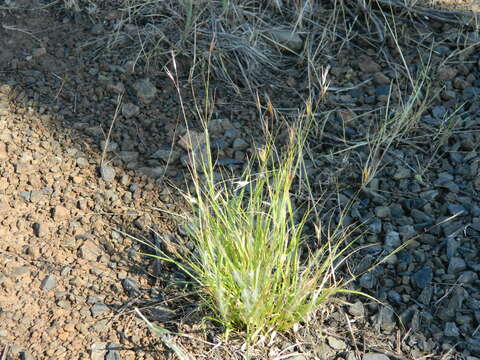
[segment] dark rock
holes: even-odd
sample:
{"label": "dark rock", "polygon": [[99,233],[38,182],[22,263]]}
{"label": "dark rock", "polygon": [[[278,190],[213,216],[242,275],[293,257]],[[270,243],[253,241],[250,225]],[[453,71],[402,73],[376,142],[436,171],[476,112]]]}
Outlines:
{"label": "dark rock", "polygon": [[387,295],[389,300],[393,303],[397,305],[401,304],[402,302],[402,298],[400,294],[396,291],[394,290],[390,290]]}
{"label": "dark rock", "polygon": [[384,243],[385,247],[387,247],[393,249],[394,249],[401,245],[400,235],[398,232],[394,231],[388,231],[385,237]]}
{"label": "dark rock", "polygon": [[447,322],[445,325],[444,331],[444,335],[447,337],[453,337],[458,338],[459,334],[459,330],[455,323],[453,322]]}
{"label": "dark rock", "polygon": [[128,296],[135,296],[139,294],[140,292],[137,282],[133,279],[129,278],[127,278],[122,281],[122,285],[124,289]]}
{"label": "dark rock", "polygon": [[417,287],[421,289],[423,289],[432,282],[433,276],[433,271],[431,267],[429,266],[425,266],[423,267],[413,274],[412,279],[413,284]]}
{"label": "dark rock", "polygon": [[376,280],[374,276],[371,272],[370,272],[362,275],[359,280],[360,284],[361,287],[367,289],[371,289],[375,286]]}
{"label": "dark rock", "polygon": [[449,263],[448,270],[449,275],[450,274],[455,274],[462,271],[466,269],[466,262],[462,258],[456,257],[452,257]]}

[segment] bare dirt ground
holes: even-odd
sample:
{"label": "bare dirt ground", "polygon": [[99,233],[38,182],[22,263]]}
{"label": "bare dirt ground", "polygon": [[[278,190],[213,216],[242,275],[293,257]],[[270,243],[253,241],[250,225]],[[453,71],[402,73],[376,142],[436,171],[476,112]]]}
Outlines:
{"label": "bare dirt ground", "polygon": [[[17,8],[0,3],[0,259],[0,359],[177,359],[171,346],[179,346],[191,358],[241,359],[245,353],[240,337],[225,341],[216,325],[201,321],[204,309],[198,309],[198,300],[177,284],[183,277],[174,267],[146,259],[137,253],[147,250],[120,231],[161,243],[164,248],[178,244],[182,235],[169,217],[157,209],[179,210],[183,205],[173,185],[181,186],[186,175],[185,158],[189,148],[180,141],[185,132],[176,90],[161,65],[146,68],[138,59],[137,48],[127,41],[119,50],[107,51],[105,46],[112,24],[123,15],[116,4],[98,3],[94,12],[84,8],[76,13],[59,3],[51,6],[41,1],[15,1]],[[479,194],[480,64],[478,33],[472,29],[422,18],[424,39],[415,37],[405,29],[405,60],[412,72],[423,59],[417,49],[432,50],[432,101],[413,136],[399,143],[385,158],[385,166],[352,210],[351,221],[367,222],[368,232],[360,244],[370,245],[362,254],[357,270],[367,269],[376,259],[412,237],[418,236],[409,247],[355,283],[355,287],[379,298],[384,306],[363,298],[350,300],[349,305],[327,307],[311,325],[284,335],[271,336],[252,358],[265,359],[362,359],[369,360],[443,358],[477,360],[480,356],[480,201]],[[391,55],[392,62],[386,61],[368,42],[348,44],[329,64],[331,90],[323,107],[332,114],[320,132],[311,138],[310,159],[312,179],[319,192],[333,188],[340,192],[327,197],[326,208],[346,203],[361,180],[361,163],[369,153],[366,145],[348,159],[340,149],[345,145],[354,146],[367,129],[373,114],[387,103],[391,81],[401,76],[394,44],[385,44],[382,49]],[[256,141],[262,141],[255,103],[234,93],[219,81],[216,86],[216,110],[211,131],[223,165],[240,169]],[[307,94],[307,76],[300,70],[286,77],[283,85],[265,86],[260,90],[287,112],[301,106]],[[156,336],[134,312],[136,306],[149,320],[181,335]],[[178,57],[178,79],[188,79],[190,60]],[[436,146],[441,128],[450,130],[448,139]],[[185,86],[184,103],[192,110],[194,101]],[[434,227],[436,223],[460,213],[456,220]],[[134,41],[135,30],[125,30]],[[199,125],[190,112],[192,126]]]}

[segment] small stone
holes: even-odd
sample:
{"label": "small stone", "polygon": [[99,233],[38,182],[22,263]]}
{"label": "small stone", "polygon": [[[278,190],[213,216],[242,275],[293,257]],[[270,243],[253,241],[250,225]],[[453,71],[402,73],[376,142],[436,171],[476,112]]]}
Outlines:
{"label": "small stone", "polygon": [[115,350],[109,350],[105,357],[105,360],[121,360],[121,358],[119,352]]}
{"label": "small stone", "polygon": [[390,332],[394,328],[396,324],[395,321],[395,313],[392,307],[388,306],[382,306],[378,314],[377,315],[377,321],[383,331]]}
{"label": "small stone", "polygon": [[137,171],[141,174],[150,177],[154,179],[157,179],[165,175],[166,170],[165,166],[160,166],[158,167],[143,167],[138,169]]}
{"label": "small stone", "polygon": [[76,159],[76,165],[80,168],[82,169],[88,167],[90,165],[87,159],[83,157],[80,157]]}
{"label": "small stone", "polygon": [[107,89],[118,94],[123,94],[121,93],[125,92],[125,87],[123,83],[121,82],[108,82],[107,85]]}
{"label": "small stone", "polygon": [[136,105],[132,103],[126,103],[122,105],[122,115],[126,118],[130,118],[136,116],[140,113],[140,108]]}
{"label": "small stone", "polygon": [[458,337],[460,334],[459,330],[455,323],[453,322],[447,322],[445,325],[444,331],[444,335],[447,337],[453,337],[458,338]]}
{"label": "small stone", "polygon": [[452,84],[454,88],[460,90],[464,90],[470,87],[470,83],[464,78],[460,76],[454,79]]}
{"label": "small stone", "polygon": [[414,285],[421,289],[425,288],[428,285],[432,282],[433,276],[433,271],[431,267],[429,266],[425,266],[413,274],[412,279]]}
{"label": "small stone", "polygon": [[365,360],[390,360],[389,357],[385,355],[380,353],[375,353],[371,352],[366,354],[365,354],[362,359]]}
{"label": "small stone", "polygon": [[457,280],[459,284],[470,284],[474,282],[478,281],[478,276],[476,272],[470,271],[465,271],[459,276]]}
{"label": "small stone", "polygon": [[155,86],[147,79],[142,79],[137,81],[133,84],[133,88],[135,89],[137,97],[144,103],[147,104],[151,103],[156,96],[157,92],[157,90]]}
{"label": "small stone", "polygon": [[434,222],[434,218],[431,216],[420,210],[416,209],[412,209],[411,211],[411,215],[417,224],[418,223],[425,223],[430,224]]}
{"label": "small stone", "polygon": [[205,136],[203,133],[191,130],[187,132],[179,139],[178,143],[184,150],[188,151],[196,149],[202,145],[204,145],[206,140]]}
{"label": "small stone", "polygon": [[167,163],[167,162],[174,163],[178,161],[180,157],[180,152],[172,149],[169,145],[162,147],[150,156],[153,159],[159,159]]}
{"label": "small stone", "polygon": [[375,215],[380,218],[384,218],[389,217],[391,216],[391,212],[389,207],[387,206],[377,206],[375,209]]}
{"label": "small stone", "polygon": [[50,274],[51,275],[47,275],[41,283],[40,287],[42,290],[49,291],[55,288],[57,283],[55,278],[56,277]]}
{"label": "small stone", "polygon": [[385,237],[384,244],[386,247],[394,249],[401,245],[400,235],[398,232],[390,230],[391,231],[388,231]]}
{"label": "small stone", "polygon": [[362,275],[359,280],[360,284],[360,286],[366,289],[372,289],[374,286],[376,282],[375,278],[372,273],[366,273]]}
{"label": "small stone", "polygon": [[249,145],[246,141],[241,138],[236,138],[234,141],[232,146],[233,150],[238,151],[240,151],[248,149]]}
{"label": "small stone", "polygon": [[402,299],[401,295],[398,292],[394,290],[390,290],[387,295],[389,300],[394,303],[397,304],[401,304],[402,300]]}
{"label": "small stone", "polygon": [[103,139],[100,143],[100,147],[102,151],[104,150],[107,152],[111,152],[116,151],[119,147],[118,143],[110,141],[108,142],[104,140]]}
{"label": "small stone", "polygon": [[365,309],[363,303],[360,301],[356,301],[355,303],[351,304],[348,308],[348,312],[353,316],[357,317],[361,317],[365,316]]}
{"label": "small stone", "polygon": [[92,329],[96,332],[100,333],[104,331],[107,327],[109,322],[109,319],[102,319],[98,321],[92,326]]}
{"label": "small stone", "polygon": [[117,153],[117,155],[123,162],[127,163],[132,162],[137,160],[139,156],[139,153],[136,151],[121,151]]}
{"label": "small stone", "polygon": [[294,52],[300,52],[303,47],[303,40],[296,32],[287,30],[274,30],[276,31],[271,31],[270,35],[273,41],[278,44],[287,49]]}
{"label": "small stone", "polygon": [[107,182],[111,182],[114,180],[115,176],[115,169],[112,167],[108,165],[101,165],[99,169],[102,179]]}
{"label": "small stone", "polygon": [[437,71],[437,75],[438,79],[442,81],[446,81],[454,79],[458,72],[455,68],[448,66],[441,66]]}
{"label": "small stone", "polygon": [[92,240],[86,240],[79,250],[79,255],[84,259],[90,261],[97,261],[98,257],[103,253],[101,251]]}
{"label": "small stone", "polygon": [[466,213],[466,209],[461,205],[455,204],[448,204],[447,207],[448,210],[450,215],[464,214]]}
{"label": "small stone", "polygon": [[391,81],[390,78],[383,73],[379,72],[378,72],[374,74],[373,79],[374,77],[374,82],[378,85],[385,85],[390,84]]}
{"label": "small stone", "polygon": [[375,234],[379,234],[382,230],[382,223],[379,219],[375,218],[368,224],[368,226],[371,232]]}
{"label": "small stone", "polygon": [[396,180],[400,180],[410,178],[411,174],[411,170],[410,170],[407,168],[400,168],[394,173],[393,178]]}
{"label": "small stone", "polygon": [[68,218],[69,216],[69,210],[63,206],[59,205],[57,205],[53,210],[53,219],[57,221],[60,221]]}
{"label": "small stone", "polygon": [[23,360],[34,360],[34,357],[29,353],[31,352],[26,351],[22,351],[20,354],[20,359]]}
{"label": "small stone", "polygon": [[24,199],[26,202],[30,202],[31,196],[31,192],[29,191],[24,191],[19,193],[20,197]]}
{"label": "small stone", "polygon": [[124,289],[128,296],[135,296],[139,294],[140,292],[137,282],[133,279],[129,278],[125,278],[122,282],[122,285]]}
{"label": "small stone", "polygon": [[449,263],[448,270],[446,271],[450,274],[455,274],[460,272],[466,269],[466,264],[464,259],[457,257],[452,257]]}
{"label": "small stone", "polygon": [[434,106],[432,109],[432,115],[437,119],[443,119],[447,112],[447,109],[443,106]]}
{"label": "small stone", "polygon": [[13,278],[13,279],[18,278],[20,278],[30,273],[30,267],[28,266],[18,266],[14,268],[13,268],[9,274],[9,276]]}
{"label": "small stone", "polygon": [[377,97],[380,96],[388,96],[390,93],[390,86],[388,85],[380,85],[376,87],[375,88],[375,94]]}
{"label": "small stone", "polygon": [[110,309],[106,304],[102,303],[95,303],[91,308],[90,310],[93,317],[95,317],[106,313],[110,311]]}
{"label": "small stone", "polygon": [[44,192],[41,190],[32,190],[30,193],[30,200],[32,203],[36,203],[41,200],[42,196],[43,198]]}
{"label": "small stone", "polygon": [[91,345],[91,355],[90,359],[93,360],[105,360],[105,356],[107,351],[107,343],[105,342],[97,342]]}
{"label": "small stone", "polygon": [[33,233],[38,237],[44,237],[47,232],[48,228],[46,224],[44,223],[34,223],[33,226]]}
{"label": "small stone", "polygon": [[365,73],[371,73],[380,72],[382,67],[371,58],[367,56],[361,56],[358,65],[361,71]]}
{"label": "small stone", "polygon": [[327,340],[328,344],[332,349],[337,350],[345,350],[347,347],[346,343],[343,341],[334,337],[330,336],[326,338],[328,339]]}
{"label": "small stone", "polygon": [[422,290],[422,291],[418,297],[418,301],[423,304],[427,306],[430,302],[433,294],[433,290],[432,286],[428,285]]}

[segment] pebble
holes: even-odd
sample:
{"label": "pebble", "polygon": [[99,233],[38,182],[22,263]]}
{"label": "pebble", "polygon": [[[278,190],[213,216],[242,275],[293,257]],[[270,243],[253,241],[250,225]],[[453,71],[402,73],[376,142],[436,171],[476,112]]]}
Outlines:
{"label": "pebble", "polygon": [[466,263],[464,259],[457,257],[452,257],[449,263],[447,272],[450,274],[455,274],[460,272],[466,269]]}
{"label": "pebble", "polygon": [[443,119],[447,112],[447,108],[446,108],[443,106],[434,106],[432,109],[432,115],[437,119]]}
{"label": "pebble", "polygon": [[414,285],[419,288],[422,289],[424,288],[432,282],[433,276],[433,272],[431,267],[429,266],[424,266],[413,274],[412,279]]}
{"label": "pebble", "polygon": [[373,73],[380,72],[381,70],[381,66],[372,59],[371,57],[367,56],[361,56],[358,65],[361,71],[367,73]]}
{"label": "pebble", "polygon": [[365,360],[390,360],[389,357],[383,354],[370,352],[365,354],[362,359]]}
{"label": "pebble", "polygon": [[240,151],[245,150],[249,148],[249,144],[244,140],[241,138],[236,138],[233,142],[232,148],[236,151]]}
{"label": "pebble", "polygon": [[97,261],[98,257],[102,254],[101,250],[97,247],[97,245],[90,240],[86,240],[79,250],[79,255],[84,259],[90,261]]}
{"label": "pebble", "polygon": [[55,276],[50,274],[42,280],[40,287],[42,290],[49,291],[55,288],[57,284]]}
{"label": "pebble", "polygon": [[121,357],[118,351],[114,350],[109,350],[106,355],[105,358],[105,360],[121,360]]}
{"label": "pebble", "polygon": [[447,337],[453,337],[458,338],[458,337],[460,333],[458,328],[454,322],[447,322],[445,325],[444,331],[444,335]]}
{"label": "pebble", "polygon": [[93,360],[105,360],[105,356],[107,351],[107,343],[105,342],[97,342],[91,345],[91,355],[90,359]]}
{"label": "pebble", "polygon": [[132,103],[126,103],[122,105],[122,115],[126,118],[130,118],[136,116],[140,113],[140,108],[136,105]]}
{"label": "pebble", "polygon": [[113,181],[115,177],[115,169],[112,167],[108,165],[101,165],[99,169],[100,173],[101,176],[104,181],[108,182],[108,183]]}
{"label": "pebble", "polygon": [[34,360],[34,357],[29,353],[31,352],[26,351],[22,351],[20,354],[20,359],[23,360]]}
{"label": "pebble", "polygon": [[53,210],[53,219],[57,221],[59,221],[64,220],[68,218],[70,214],[69,210],[65,207],[61,205],[57,205]]}
{"label": "pebble", "polygon": [[349,304],[348,311],[352,316],[358,317],[362,317],[365,316],[365,308],[362,302],[360,301],[356,301],[356,302],[350,305]]}
{"label": "pebble", "polygon": [[274,43],[279,43],[283,47],[291,51],[296,52],[300,52],[303,47],[303,39],[295,31],[283,30],[274,30],[269,33]]}
{"label": "pebble", "polygon": [[384,218],[389,217],[391,216],[391,212],[389,207],[387,206],[377,206],[375,209],[375,215],[380,218]]}
{"label": "pebble", "polygon": [[33,226],[33,230],[35,235],[40,238],[45,236],[45,235],[47,232],[47,228],[46,224],[42,223],[34,223]]}
{"label": "pebble", "polygon": [[439,80],[444,81],[446,81],[454,79],[458,72],[455,68],[448,66],[441,66],[437,71],[437,75]]}
{"label": "pebble", "polygon": [[185,149],[183,150],[189,151],[195,149],[196,149],[200,146],[205,144],[206,138],[205,139],[205,134],[195,131],[191,130],[187,132],[179,139],[178,143],[181,148]]}
{"label": "pebble", "polygon": [[407,168],[400,168],[394,173],[393,177],[395,180],[399,180],[406,179],[411,177],[411,170]]}
{"label": "pebble", "polygon": [[35,203],[36,203],[41,200],[44,195],[44,192],[41,190],[32,190],[30,193],[30,202]]}
{"label": "pebble", "polygon": [[390,332],[395,326],[396,325],[395,320],[395,313],[392,307],[390,306],[382,306],[377,316],[377,321],[383,331]]}
{"label": "pebble", "polygon": [[106,313],[110,311],[110,309],[106,304],[102,303],[95,303],[91,308],[90,310],[93,317],[95,317]]}
{"label": "pebble", "polygon": [[86,168],[90,165],[87,159],[83,157],[80,157],[76,159],[76,164],[79,168],[83,169]]}
{"label": "pebble", "polygon": [[376,280],[373,274],[370,272],[371,273],[366,273],[361,276],[359,280],[360,284],[360,286],[366,289],[371,289],[375,286]]}
{"label": "pebble", "polygon": [[334,337],[330,336],[326,338],[328,339],[327,340],[328,344],[332,349],[337,350],[345,350],[347,347],[346,343],[343,341]]}
{"label": "pebble", "polygon": [[129,278],[125,278],[122,282],[122,285],[124,289],[128,296],[137,296],[140,292],[137,282],[133,279]]}
{"label": "pebble", "polygon": [[375,234],[377,234],[381,233],[382,229],[382,222],[378,219],[373,219],[370,223],[369,225],[369,229]]}
{"label": "pebble", "polygon": [[137,97],[145,104],[150,104],[156,96],[158,90],[157,89],[150,81],[149,79],[140,79],[133,84],[133,87],[136,92]]}

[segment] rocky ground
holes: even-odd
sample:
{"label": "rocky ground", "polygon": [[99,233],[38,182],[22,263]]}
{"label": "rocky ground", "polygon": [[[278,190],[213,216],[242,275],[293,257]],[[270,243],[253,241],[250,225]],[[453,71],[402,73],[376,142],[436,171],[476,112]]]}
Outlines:
{"label": "rocky ground", "polygon": [[[169,284],[181,276],[170,266],[146,259],[137,253],[146,249],[121,233],[126,232],[151,241],[159,240],[164,247],[178,242],[181,236],[170,218],[157,209],[180,210],[182,204],[174,188],[184,180],[189,149],[176,89],[162,68],[148,69],[134,62],[137,53],[128,46],[110,53],[94,43],[107,35],[119,12],[106,7],[95,13],[67,11],[60,6],[44,7],[42,2],[21,2],[31,9],[15,10],[0,8],[0,298],[0,347],[3,359],[176,359],[172,344],[182,347],[193,358],[241,358],[243,349],[238,338],[226,343],[214,327],[201,323],[194,297],[177,298],[180,290]],[[353,202],[346,221],[364,223],[367,231],[358,242],[365,246],[353,267],[358,274],[409,240],[407,247],[391,256],[373,270],[360,276],[353,286],[378,298],[382,305],[361,297],[319,315],[319,323],[268,340],[257,358],[324,359],[375,360],[436,358],[477,360],[480,356],[480,171],[480,59],[478,34],[468,29],[461,33],[455,25],[426,23],[430,36],[406,41],[411,47],[432,48],[430,78],[432,99],[413,132],[394,145],[385,156],[377,176],[358,194],[363,164],[370,152],[368,146],[355,146],[368,131],[373,115],[387,103],[390,90],[400,99],[404,95],[390,83],[399,77],[398,65],[386,61],[373,49],[348,46],[330,64],[330,86],[321,110],[329,110],[331,115],[309,142],[307,166],[316,191],[335,190],[325,201],[326,210]],[[255,142],[261,141],[258,113],[253,102],[237,99],[229,90],[218,88],[211,130],[220,165],[236,170],[242,167]],[[284,87],[265,89],[278,107],[294,113],[307,96],[305,74],[289,76]],[[184,336],[156,337],[133,310],[138,306],[149,320]],[[410,70],[415,71],[423,58],[414,50],[404,52]],[[187,79],[188,66],[179,59],[179,80]],[[193,109],[193,99],[182,86],[182,97],[188,109]],[[192,127],[200,125],[188,111]],[[394,43],[385,47],[396,56]]]}

